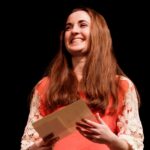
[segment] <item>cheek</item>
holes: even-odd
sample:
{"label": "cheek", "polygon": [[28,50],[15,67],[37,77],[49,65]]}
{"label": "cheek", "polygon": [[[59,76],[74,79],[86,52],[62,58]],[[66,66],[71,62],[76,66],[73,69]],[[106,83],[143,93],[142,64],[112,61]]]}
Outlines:
{"label": "cheek", "polygon": [[91,43],[91,36],[89,32],[87,35],[87,47],[89,50]]}
{"label": "cheek", "polygon": [[90,33],[87,32],[86,35],[86,40],[88,44],[90,41]]}
{"label": "cheek", "polygon": [[69,33],[67,31],[64,35],[64,37],[65,43],[69,38]]}
{"label": "cheek", "polygon": [[89,30],[85,30],[83,33],[83,34],[88,41],[90,38],[90,31]]}
{"label": "cheek", "polygon": [[66,47],[67,45],[67,44],[69,40],[69,39],[68,35],[65,35],[64,38],[64,43]]}
{"label": "cheek", "polygon": [[91,38],[90,37],[90,31],[87,31],[86,34],[87,39]]}
{"label": "cheek", "polygon": [[69,36],[68,35],[64,35],[64,44],[67,49],[68,49],[69,41]]}

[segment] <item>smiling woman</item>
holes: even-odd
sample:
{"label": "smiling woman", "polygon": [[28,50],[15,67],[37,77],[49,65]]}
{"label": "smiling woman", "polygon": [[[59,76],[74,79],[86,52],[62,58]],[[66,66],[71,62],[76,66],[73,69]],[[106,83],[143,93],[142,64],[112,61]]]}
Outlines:
{"label": "smiling woman", "polygon": [[[113,53],[112,44],[112,40],[110,32],[106,22],[103,16],[91,8],[82,8],[73,9],[66,19],[66,23],[64,29],[61,34],[59,51],[50,65],[47,74],[37,83],[33,89],[31,100],[30,111],[28,119],[21,142],[21,150],[44,150],[48,149],[61,150],[108,150],[143,150],[143,142],[144,138],[142,124],[139,115],[139,110],[140,98],[136,87],[132,81],[127,77],[119,66]],[[84,101],[98,120],[94,121],[84,118],[76,123],[76,130],[72,133],[64,138],[60,139],[51,133],[47,136],[43,138],[40,137],[31,124],[51,113],[60,109],[80,99]]]}
{"label": "smiling woman", "polygon": [[81,10],[73,13],[68,17],[65,29],[65,34],[64,36],[66,49],[74,56],[74,55],[79,56],[84,55],[88,50],[88,46],[90,35],[91,21],[90,16],[86,12]]}

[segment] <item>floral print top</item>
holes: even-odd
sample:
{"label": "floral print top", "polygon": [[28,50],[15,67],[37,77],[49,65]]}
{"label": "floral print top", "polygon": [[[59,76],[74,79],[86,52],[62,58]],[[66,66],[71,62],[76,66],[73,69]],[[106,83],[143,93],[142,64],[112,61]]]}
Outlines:
{"label": "floral print top", "polygon": [[[102,118],[105,122],[111,129],[113,132],[117,134],[119,138],[126,140],[131,146],[133,150],[143,150],[144,148],[144,143],[143,145],[144,137],[143,130],[140,118],[139,119],[138,103],[136,91],[134,85],[131,80],[130,80],[126,77],[121,76],[121,86],[123,86],[124,91],[123,89],[124,94],[120,96],[120,103],[118,107],[118,110],[116,114],[112,116],[108,115],[107,111],[108,112],[110,107],[107,108],[106,113]],[[37,85],[35,88],[30,108],[30,111],[27,122],[21,141],[21,150],[27,150],[31,147],[34,142],[40,138],[38,134],[35,130],[32,125],[32,123],[44,117],[41,111],[40,110],[42,102],[43,96],[41,92],[44,88],[45,87],[47,82],[47,78],[45,76]],[[61,140],[56,143],[54,147],[54,150],[61,150],[62,148],[65,150],[97,150],[101,149],[105,150],[109,150],[110,149],[106,146],[107,145],[94,143],[84,138],[80,133],[76,132],[69,136],[68,136]]]}

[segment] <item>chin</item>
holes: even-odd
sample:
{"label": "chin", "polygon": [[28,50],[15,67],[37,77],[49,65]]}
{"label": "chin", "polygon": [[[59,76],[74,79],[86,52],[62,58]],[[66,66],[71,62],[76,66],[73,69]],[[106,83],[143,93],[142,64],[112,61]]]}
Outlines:
{"label": "chin", "polygon": [[72,50],[68,52],[73,56],[82,56],[86,54],[86,51],[85,51],[81,49],[82,50]]}

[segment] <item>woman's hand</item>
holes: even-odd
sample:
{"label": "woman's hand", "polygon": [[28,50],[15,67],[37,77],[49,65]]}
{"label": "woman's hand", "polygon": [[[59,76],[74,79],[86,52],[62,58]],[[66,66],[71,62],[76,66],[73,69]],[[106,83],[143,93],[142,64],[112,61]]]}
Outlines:
{"label": "woman's hand", "polygon": [[116,136],[110,129],[107,125],[100,117],[98,113],[97,112],[96,117],[98,121],[98,123],[92,121],[87,119],[83,119],[79,122],[77,122],[77,129],[83,136],[92,141],[96,143],[106,144],[108,145],[112,143],[112,142],[116,137]]}
{"label": "woman's hand", "polygon": [[43,138],[41,138],[37,141],[35,143],[31,148],[28,149],[30,150],[52,150],[52,149],[54,145],[59,139],[59,137],[55,137],[53,133],[52,133],[47,136]]}

